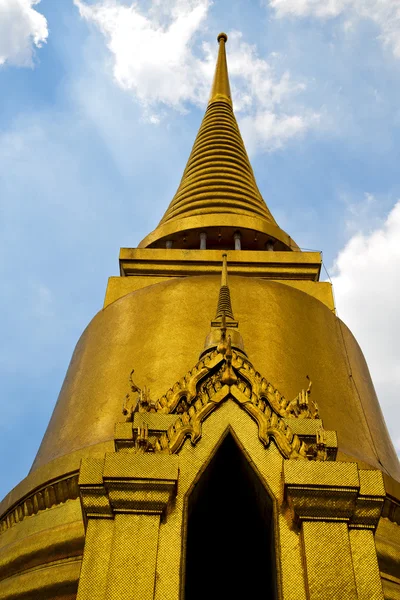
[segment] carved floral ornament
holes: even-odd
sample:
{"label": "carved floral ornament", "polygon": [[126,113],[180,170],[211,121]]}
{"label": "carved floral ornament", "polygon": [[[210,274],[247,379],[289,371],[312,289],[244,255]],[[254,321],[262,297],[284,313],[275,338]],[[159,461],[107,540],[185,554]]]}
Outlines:
{"label": "carved floral ornament", "polygon": [[209,352],[179,381],[158,400],[153,401],[147,388],[141,389],[133,382],[131,373],[131,390],[137,395],[133,402],[129,393],[125,399],[123,411],[129,421],[133,421],[135,413],[154,413],[176,415],[176,420],[161,434],[150,441],[148,428],[145,424],[136,430],[135,451],[173,453],[178,452],[187,437],[194,445],[201,439],[203,421],[224,402],[230,399],[236,402],[257,423],[259,439],[266,448],[272,438],[283,456],[292,459],[314,459],[323,460],[327,458],[325,432],[322,427],[317,429],[313,440],[309,443],[302,441],[286,422],[287,419],[319,419],[317,404],[310,398],[311,390],[311,380],[307,390],[301,390],[294,400],[289,401],[253,368],[251,363],[242,353],[231,348],[230,337],[224,339],[222,335],[222,340],[217,349]]}

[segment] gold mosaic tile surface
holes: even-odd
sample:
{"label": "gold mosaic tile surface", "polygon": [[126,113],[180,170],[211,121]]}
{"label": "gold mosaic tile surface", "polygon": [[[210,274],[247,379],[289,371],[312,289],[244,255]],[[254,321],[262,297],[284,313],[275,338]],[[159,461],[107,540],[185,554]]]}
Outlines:
{"label": "gold mosaic tile surface", "polygon": [[348,528],[345,523],[305,522],[302,527],[302,531],[308,586],[309,600],[320,600],[324,599],[335,600],[358,600],[352,562]]}
{"label": "gold mosaic tile surface", "polygon": [[373,532],[368,530],[354,529],[350,531],[350,538],[352,557],[357,588],[358,600],[382,600],[384,598],[375,547]]}

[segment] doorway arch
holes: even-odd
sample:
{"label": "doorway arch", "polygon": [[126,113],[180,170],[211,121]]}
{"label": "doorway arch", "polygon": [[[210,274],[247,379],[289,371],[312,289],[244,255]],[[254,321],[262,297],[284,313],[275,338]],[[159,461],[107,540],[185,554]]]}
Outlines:
{"label": "doorway arch", "polygon": [[224,598],[232,600],[255,597],[266,600],[277,600],[277,585],[274,534],[273,502],[267,491],[235,440],[231,432],[229,432],[190,493],[188,504],[187,537],[186,541],[185,600],[220,600]]}

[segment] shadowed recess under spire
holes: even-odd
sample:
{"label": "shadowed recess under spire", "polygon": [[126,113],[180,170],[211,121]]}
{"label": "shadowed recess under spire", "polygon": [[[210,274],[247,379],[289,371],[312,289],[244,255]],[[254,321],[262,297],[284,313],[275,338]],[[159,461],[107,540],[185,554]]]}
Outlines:
{"label": "shadowed recess under spire", "polygon": [[175,239],[180,232],[221,227],[239,228],[259,232],[282,243],[280,249],[297,249],[296,244],[280,229],[265,203],[257,186],[253,172],[232,107],[231,96],[225,50],[227,35],[222,33],[218,35],[219,49],[215,74],[208,106],[177,191],[159,225],[139,246],[143,247],[154,245],[160,240]]}

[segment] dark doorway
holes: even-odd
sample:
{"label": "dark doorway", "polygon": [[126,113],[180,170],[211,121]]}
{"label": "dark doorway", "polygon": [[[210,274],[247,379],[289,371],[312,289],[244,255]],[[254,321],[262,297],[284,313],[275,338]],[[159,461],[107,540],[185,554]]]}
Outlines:
{"label": "dark doorway", "polygon": [[185,600],[244,600],[255,598],[262,600],[276,600],[276,568],[273,535],[273,518],[272,501],[256,474],[237,445],[232,435],[228,434],[193,490],[189,499],[186,559]]}

